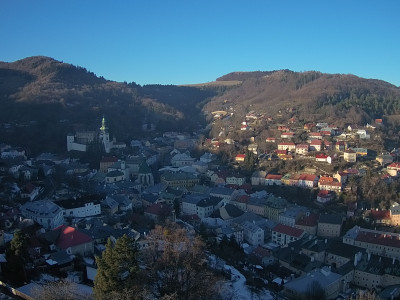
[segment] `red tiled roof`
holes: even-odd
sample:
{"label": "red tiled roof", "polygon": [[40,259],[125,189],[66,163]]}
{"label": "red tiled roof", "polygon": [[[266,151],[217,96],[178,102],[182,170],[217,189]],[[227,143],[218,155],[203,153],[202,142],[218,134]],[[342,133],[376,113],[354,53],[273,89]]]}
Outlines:
{"label": "red tiled roof", "polygon": [[271,230],[274,231],[288,235],[295,237],[300,237],[304,232],[303,230],[293,227],[282,224],[278,224]]}
{"label": "red tiled roof", "polygon": [[315,155],[315,158],[318,159],[324,159],[328,158],[328,155],[322,154],[319,154]]}
{"label": "red tiled roof", "polygon": [[250,198],[251,197],[247,195],[243,195],[239,197],[236,201],[242,203],[247,203]]}
{"label": "red tiled roof", "polygon": [[259,246],[253,250],[252,254],[260,258],[267,257],[265,256],[269,256],[271,255],[271,251],[260,246]]}
{"label": "red tiled roof", "polygon": [[390,211],[381,211],[371,210],[370,215],[373,219],[378,220],[389,219],[391,218],[390,213]]}
{"label": "red tiled roof", "polygon": [[310,181],[314,181],[316,179],[316,175],[312,174],[301,174],[299,178],[299,180]]}
{"label": "red tiled roof", "polygon": [[395,162],[391,163],[391,164],[387,166],[387,168],[394,169],[400,169],[400,163],[396,162]]}
{"label": "red tiled roof", "polygon": [[309,136],[321,136],[321,133],[319,132],[313,132],[309,133]]}
{"label": "red tiled roof", "polygon": [[296,221],[296,225],[302,226],[306,226],[311,227],[316,226],[318,222],[319,216],[318,214],[311,213],[307,216],[303,216],[299,219]]}
{"label": "red tiled roof", "polygon": [[243,158],[244,159],[246,155],[244,154],[238,154],[237,153],[236,158]]}
{"label": "red tiled roof", "polygon": [[281,179],[283,176],[284,175],[276,174],[267,174],[266,177],[266,179],[277,180],[281,180]]}
{"label": "red tiled roof", "polygon": [[333,182],[334,180],[334,178],[333,177],[325,176],[321,176],[319,180],[320,182],[324,181],[329,182]]}
{"label": "red tiled roof", "polygon": [[355,240],[357,241],[386,246],[398,248],[400,248],[400,240],[398,235],[386,234],[371,232],[364,231],[360,231],[357,236]]}
{"label": "red tiled roof", "polygon": [[310,143],[310,145],[321,145],[322,143],[322,141],[320,140],[312,140]]}
{"label": "red tiled roof", "polygon": [[309,145],[307,144],[300,144],[296,145],[297,150],[298,149],[303,148],[304,149],[308,149],[309,147]]}
{"label": "red tiled roof", "polygon": [[281,142],[283,143],[279,143],[278,146],[280,145],[283,146],[295,146],[295,143],[289,142]]}
{"label": "red tiled roof", "polygon": [[59,231],[59,236],[56,245],[58,247],[64,249],[75,246],[91,242],[92,238],[88,235],[82,232],[81,233],[78,229],[66,225],[62,225],[54,229],[55,230]]}

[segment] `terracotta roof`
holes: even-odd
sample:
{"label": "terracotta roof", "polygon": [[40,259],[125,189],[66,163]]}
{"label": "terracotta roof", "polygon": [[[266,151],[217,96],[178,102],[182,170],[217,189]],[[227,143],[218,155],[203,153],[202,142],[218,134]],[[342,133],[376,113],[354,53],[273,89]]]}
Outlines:
{"label": "terracotta roof", "polygon": [[243,195],[239,197],[236,201],[242,203],[246,203],[249,201],[250,197],[250,196],[247,195]]}
{"label": "terracotta roof", "polygon": [[301,149],[299,148],[308,149],[309,147],[309,145],[307,144],[297,144],[296,147],[296,149]]}
{"label": "terracotta roof", "polygon": [[309,133],[309,136],[321,136],[321,133],[319,132],[313,132]]}
{"label": "terracotta roof", "polygon": [[387,168],[394,169],[400,169],[400,163],[393,162],[392,164],[391,162],[391,164],[387,166]]}
{"label": "terracotta roof", "polygon": [[280,179],[284,176],[283,175],[277,174],[267,174],[266,179],[277,180],[282,180]]}
{"label": "terracotta roof", "polygon": [[333,177],[325,176],[321,176],[319,180],[319,181],[323,182],[321,181],[332,182],[334,181],[334,178]]}
{"label": "terracotta roof", "polygon": [[313,181],[315,180],[317,176],[313,174],[301,174],[299,178],[299,180],[308,181]]}
{"label": "terracotta roof", "polygon": [[318,154],[314,156],[318,159],[324,159],[328,158],[328,155],[322,154]]}
{"label": "terracotta roof", "polygon": [[381,211],[371,210],[370,215],[373,219],[378,220],[387,219],[391,219],[390,212],[391,211]]}
{"label": "terracotta roof", "polygon": [[374,232],[360,231],[357,236],[355,240],[357,241],[386,246],[397,248],[400,248],[400,238],[398,235],[392,234],[386,234],[379,232]]}
{"label": "terracotta roof", "polygon": [[92,241],[92,238],[88,235],[82,232],[81,233],[78,229],[66,225],[62,225],[54,229],[54,231],[59,231],[59,235],[56,244],[56,246],[65,250],[67,248],[83,244],[88,243]]}
{"label": "terracotta roof", "polygon": [[278,224],[271,230],[274,231],[288,235],[295,237],[300,237],[304,232],[303,230],[293,227],[282,224]]}
{"label": "terracotta roof", "polygon": [[278,146],[280,145],[287,146],[285,145],[290,146],[295,146],[295,143],[289,142],[281,142],[283,143],[279,143]]}
{"label": "terracotta roof", "polygon": [[307,216],[308,215],[303,216],[299,219],[296,221],[296,225],[302,226],[306,226],[311,227],[316,226],[318,221],[319,215],[317,214],[311,213]]}
{"label": "terracotta roof", "polygon": [[237,153],[236,158],[243,158],[244,159],[246,155],[244,154],[238,154]]}

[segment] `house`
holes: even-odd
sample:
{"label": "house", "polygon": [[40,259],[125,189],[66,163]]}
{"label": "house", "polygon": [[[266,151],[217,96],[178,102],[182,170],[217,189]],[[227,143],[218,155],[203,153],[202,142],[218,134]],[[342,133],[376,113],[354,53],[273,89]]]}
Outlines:
{"label": "house", "polygon": [[234,199],[238,192],[236,190],[224,187],[213,187],[210,191],[210,196],[218,197],[223,199],[225,205],[226,204],[230,202],[230,201]]}
{"label": "house", "polygon": [[309,145],[307,144],[297,144],[295,147],[295,153],[301,155],[306,155],[309,151]]}
{"label": "house", "polygon": [[275,143],[276,142],[276,138],[270,137],[268,138],[266,138],[266,143]]}
{"label": "house", "polygon": [[108,171],[108,168],[112,166],[112,165],[118,161],[118,158],[114,156],[104,156],[106,157],[102,157],[102,159],[100,161],[100,167],[99,171],[105,173],[109,172]]}
{"label": "house", "polygon": [[273,253],[269,250],[260,246],[258,246],[251,252],[250,256],[250,260],[254,262],[258,265],[265,266],[263,267],[271,265],[276,261],[272,254]]}
{"label": "house", "polygon": [[233,185],[242,185],[246,183],[246,177],[238,174],[236,175],[231,175],[226,177],[226,184]]}
{"label": "house", "polygon": [[267,175],[265,171],[259,170],[261,171],[257,171],[253,172],[253,173],[251,177],[251,184],[254,185],[265,185],[265,181],[266,175]]}
{"label": "house", "polygon": [[70,255],[75,255],[79,254],[83,256],[90,255],[94,253],[94,249],[93,240],[90,236],[82,232],[76,228],[65,225],[60,225],[60,226],[48,232],[42,234],[40,237],[48,242],[48,243],[53,244],[60,250],[64,250]]}
{"label": "house", "polygon": [[289,207],[284,211],[279,214],[278,222],[284,225],[294,227],[297,220],[308,213],[309,213],[309,209],[303,206],[294,205],[296,206]]}
{"label": "house", "polygon": [[400,225],[400,207],[399,203],[395,202],[391,207],[390,209],[391,213],[391,221],[392,225],[396,226]]}
{"label": "house", "polygon": [[243,230],[243,236],[245,241],[251,245],[255,246],[260,245],[264,243],[264,230],[263,230],[257,225],[251,222],[247,221],[246,221],[242,224]]}
{"label": "house", "polygon": [[317,195],[317,200],[316,198],[317,203],[322,204],[324,204],[323,205],[331,202],[335,197],[335,193],[331,191],[327,190],[320,190]]}
{"label": "house", "polygon": [[335,181],[329,181],[319,179],[318,186],[320,190],[325,190],[339,192],[342,190],[342,183]]}
{"label": "house", "polygon": [[277,174],[267,174],[265,178],[265,185],[282,185],[281,178],[282,180],[283,175]]}
{"label": "house", "polygon": [[317,235],[323,237],[338,237],[340,236],[343,219],[340,215],[334,214],[328,214],[324,213],[326,214],[321,214],[319,218],[318,223]]}
{"label": "house", "polygon": [[238,162],[244,162],[246,155],[244,154],[237,154],[235,158],[235,161]]}
{"label": "house", "polygon": [[278,150],[284,150],[294,152],[296,148],[296,147],[295,143],[287,142],[283,142],[278,144]]}
{"label": "house", "polygon": [[75,199],[69,199],[57,201],[58,205],[63,208],[63,213],[64,217],[81,218],[89,217],[99,215],[101,214],[101,198],[94,196],[88,197],[83,197]]}
{"label": "house", "polygon": [[265,212],[265,207],[266,199],[253,197],[250,197],[247,202],[246,210],[255,214],[262,216],[264,216]]}
{"label": "house", "polygon": [[354,148],[350,148],[355,152],[356,152],[356,155],[359,156],[367,156],[368,154],[368,150],[367,148],[353,147]]}
{"label": "house", "polygon": [[308,212],[307,213],[296,220],[294,227],[303,230],[307,233],[311,235],[316,235],[319,216],[320,215]]}
{"label": "house", "polygon": [[335,145],[336,152],[337,151],[338,151],[342,152],[346,150],[347,148],[347,143],[344,141],[337,141]]}
{"label": "house", "polygon": [[116,170],[112,171],[107,172],[105,179],[106,183],[115,183],[120,181],[125,180],[125,174],[123,172]]}
{"label": "house", "polygon": [[167,220],[171,220],[169,221],[175,222],[175,212],[170,206],[165,204],[166,203],[155,203],[145,209],[144,214],[146,216],[152,219],[157,222],[164,222]]}
{"label": "house", "polygon": [[189,153],[190,152],[186,152],[181,154],[181,153],[174,155],[171,159],[171,164],[173,167],[177,167],[190,166],[193,164],[196,159],[191,157]]}
{"label": "house", "polygon": [[281,138],[284,139],[288,139],[293,138],[294,134],[293,132],[285,132],[281,134]]}
{"label": "house", "polygon": [[37,201],[28,202],[21,206],[21,212],[24,217],[31,219],[46,229],[51,229],[55,228],[59,226],[64,223],[63,213],[63,209],[56,204],[48,200],[39,200]]}
{"label": "house", "polygon": [[101,201],[101,207],[103,211],[109,215],[114,215],[118,210],[118,202],[114,200],[111,196],[107,196],[104,200]]}
{"label": "house", "polygon": [[400,257],[400,234],[397,233],[368,229],[357,226],[355,226],[348,231],[343,237],[343,243],[353,245],[365,249],[372,254],[374,254],[390,258],[394,258],[399,261]]}
{"label": "house", "polygon": [[272,242],[273,242],[282,246],[285,246],[290,243],[296,241],[300,239],[305,235],[305,231],[298,228],[293,227],[281,224],[277,224],[272,230]]}
{"label": "house", "polygon": [[311,146],[309,147],[311,151],[320,151],[324,150],[322,148],[323,145],[321,140],[315,139],[311,141],[309,145]]}
{"label": "house", "polygon": [[334,299],[338,296],[342,289],[342,275],[331,271],[330,267],[327,266],[320,269],[315,269],[310,272],[292,280],[284,284],[284,288],[281,294],[289,299],[299,299],[305,298],[310,289],[313,290],[313,284],[320,286],[323,294],[326,299]]}
{"label": "house", "polygon": [[223,205],[223,199],[221,198],[210,196],[212,197],[208,197],[204,198],[197,202],[196,207],[196,213],[200,218],[204,218],[208,217],[216,210],[222,207]]}
{"label": "house", "polygon": [[351,149],[347,149],[349,150],[344,151],[344,160],[347,162],[355,163],[357,159],[357,155],[356,152]]}
{"label": "house", "polygon": [[26,198],[30,200],[28,201],[33,201],[39,194],[43,188],[42,188],[31,183],[28,183],[24,185],[21,190],[21,198],[26,199]]}
{"label": "house", "polygon": [[256,155],[258,154],[258,145],[254,143],[250,144],[249,144],[247,148],[248,150],[249,151]]}
{"label": "house", "polygon": [[391,163],[391,164],[387,166],[387,173],[392,176],[398,176],[398,173],[400,169],[400,163],[396,162],[395,162]]}
{"label": "house", "polygon": [[199,184],[200,180],[195,174],[193,174],[186,172],[174,172],[168,171],[161,174],[160,181],[165,184],[169,187],[175,188],[182,187],[191,187],[197,184]]}
{"label": "house", "polygon": [[317,186],[318,184],[319,179],[317,175],[311,174],[300,174],[300,176],[298,180],[298,186],[301,187],[312,188]]}
{"label": "house", "polygon": [[[322,138],[323,138],[321,133],[319,132],[312,132],[308,134],[309,139],[312,140],[322,140]],[[321,150],[316,150],[319,151]]]}
{"label": "house", "polygon": [[265,217],[270,220],[277,222],[278,222],[279,218],[279,214],[285,210],[288,205],[288,203],[286,199],[279,197],[277,197],[271,194],[272,195],[269,195],[266,202],[265,211]]}

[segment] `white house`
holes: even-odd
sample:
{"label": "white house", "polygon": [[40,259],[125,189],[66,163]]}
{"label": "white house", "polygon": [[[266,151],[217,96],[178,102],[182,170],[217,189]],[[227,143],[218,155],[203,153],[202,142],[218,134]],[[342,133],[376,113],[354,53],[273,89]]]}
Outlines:
{"label": "white house", "polygon": [[264,243],[264,230],[262,229],[257,225],[248,221],[245,221],[242,225],[244,232],[243,231],[244,239],[245,241],[254,246],[260,245]]}
{"label": "white house", "polygon": [[28,218],[33,220],[42,226],[46,229],[51,229],[55,228],[59,226],[64,223],[63,213],[63,209],[59,206],[52,202],[47,200],[37,200],[39,201],[28,202],[21,206],[21,212],[24,217]]}
{"label": "white house", "polygon": [[305,235],[305,231],[304,230],[289,226],[281,224],[277,224],[272,230],[272,242],[273,242],[282,246],[284,246],[303,237]]}
{"label": "white house", "polygon": [[97,200],[91,201],[87,199],[84,198],[80,199],[69,199],[56,202],[63,208],[63,213],[64,217],[82,218],[94,216],[101,214],[101,206],[100,201]]}

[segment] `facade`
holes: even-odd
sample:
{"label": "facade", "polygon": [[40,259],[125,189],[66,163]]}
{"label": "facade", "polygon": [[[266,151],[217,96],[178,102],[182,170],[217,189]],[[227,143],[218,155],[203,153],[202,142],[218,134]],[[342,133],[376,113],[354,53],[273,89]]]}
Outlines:
{"label": "facade", "polygon": [[199,184],[200,181],[198,177],[193,174],[184,172],[164,172],[161,176],[161,182],[169,186],[167,187],[174,187],[172,188],[183,187],[191,187],[197,184]]}
{"label": "facade", "polygon": [[282,246],[284,246],[292,242],[296,241],[300,239],[305,235],[305,231],[302,230],[297,228],[281,224],[277,224],[272,230],[272,242],[273,242]]}
{"label": "facade", "polygon": [[346,233],[343,237],[343,243],[353,245],[365,249],[369,252],[373,254],[382,256],[390,258],[400,259],[400,234],[368,229],[362,228],[358,226],[355,226]]}
{"label": "facade", "polygon": [[63,213],[63,209],[59,206],[52,202],[47,200],[37,200],[39,201],[28,202],[21,206],[21,212],[24,217],[34,220],[36,223],[40,224],[43,228],[47,229],[51,229],[55,228],[59,226],[64,223]]}
{"label": "facade", "polygon": [[281,180],[283,176],[284,175],[276,174],[267,174],[265,178],[265,185],[282,185],[282,181]]}
{"label": "facade", "polygon": [[296,144],[295,153],[297,154],[304,155],[308,154],[309,150],[309,145],[307,144],[298,144],[297,146]]}
{"label": "facade", "polygon": [[94,201],[87,201],[87,199],[69,199],[56,202],[63,208],[63,213],[64,217],[82,218],[94,216],[101,214],[101,207],[100,200]]}
{"label": "facade", "polygon": [[298,180],[298,186],[301,187],[312,188],[317,186],[318,184],[319,179],[317,175],[311,174],[301,174]]}
{"label": "facade", "polygon": [[344,150],[343,157],[346,162],[348,162],[355,163],[357,160],[357,156],[356,152],[350,149],[349,149],[345,151]]}
{"label": "facade", "polygon": [[59,232],[54,243],[57,248],[64,250],[71,255],[75,255],[79,254],[83,256],[90,255],[94,253],[94,243],[92,238],[86,234],[73,227],[62,225],[53,230],[53,232]]}
{"label": "facade", "polygon": [[333,214],[321,214],[318,221],[318,226],[317,235],[323,237],[339,237],[340,235],[343,220],[341,216]]}
{"label": "facade", "polygon": [[296,147],[295,143],[287,142],[282,142],[284,143],[279,143],[278,146],[278,150],[283,150],[292,151],[294,152],[296,148]]}
{"label": "facade", "polygon": [[247,221],[242,224],[243,230],[243,236],[245,241],[254,246],[260,245],[264,243],[264,231],[257,225]]}
{"label": "facade", "polygon": [[270,195],[267,200],[266,202],[265,211],[265,216],[266,218],[276,222],[280,221],[279,220],[279,216],[281,212],[285,211],[285,210],[288,205],[286,199]]}

